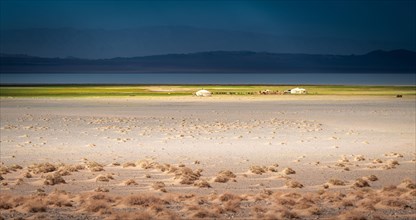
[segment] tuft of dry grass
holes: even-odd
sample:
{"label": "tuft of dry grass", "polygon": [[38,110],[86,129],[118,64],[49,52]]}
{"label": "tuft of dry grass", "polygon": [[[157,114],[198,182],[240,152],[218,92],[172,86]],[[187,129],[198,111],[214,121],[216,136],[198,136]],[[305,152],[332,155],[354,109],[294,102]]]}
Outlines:
{"label": "tuft of dry grass", "polygon": [[55,191],[47,196],[47,204],[49,205],[53,205],[57,207],[71,207],[74,205],[71,203],[71,199],[69,195],[64,191],[55,190]]}
{"label": "tuft of dry grass", "polygon": [[268,171],[273,172],[278,172],[278,169],[277,169],[279,165],[278,164],[274,164],[270,166],[267,168]]}
{"label": "tuft of dry grass", "polygon": [[131,211],[119,213],[115,213],[110,215],[106,220],[150,220],[155,218],[154,214],[146,210],[142,211]]}
{"label": "tuft of dry grass", "polygon": [[10,171],[8,167],[3,165],[0,165],[0,174],[4,175],[5,174],[10,173]]}
{"label": "tuft of dry grass", "polygon": [[136,167],[136,164],[132,162],[126,162],[128,163],[124,163],[122,167],[124,168],[131,167]]}
{"label": "tuft of dry grass", "polygon": [[47,206],[43,200],[34,198],[36,199],[27,198],[23,206],[23,208],[24,210],[32,213],[45,212],[46,212],[47,208]]}
{"label": "tuft of dry grass", "polygon": [[129,180],[125,180],[123,183],[123,185],[129,186],[138,185],[138,184],[135,180],[131,179],[127,179]]}
{"label": "tuft of dry grass", "polygon": [[62,184],[66,183],[64,179],[62,177],[58,172],[56,172],[52,174],[49,174],[45,176],[44,185],[54,185],[64,183]]}
{"label": "tuft of dry grass", "polygon": [[83,206],[85,207],[84,210],[88,212],[98,213],[105,214],[111,214],[110,207],[106,201],[100,200],[90,200],[87,205]]}
{"label": "tuft of dry grass", "polygon": [[377,181],[378,179],[378,177],[374,175],[369,175],[371,176],[367,176],[366,179],[370,181]]}
{"label": "tuft of dry grass", "polygon": [[98,188],[94,189],[94,192],[109,192],[109,189],[101,187],[96,187]]}
{"label": "tuft of dry grass", "polygon": [[151,161],[147,160],[144,160],[137,162],[137,165],[142,168],[145,169],[152,169],[157,168],[155,167],[159,164],[158,163]]}
{"label": "tuft of dry grass", "polygon": [[200,178],[202,170],[197,170],[193,171],[193,170],[187,167],[178,167],[180,168],[172,169],[173,173],[174,171],[175,179],[179,179],[179,183],[189,185],[194,184],[194,182]]}
{"label": "tuft of dry grass", "polygon": [[360,178],[356,179],[356,180],[353,185],[356,187],[362,188],[365,187],[370,187],[369,183],[365,180],[363,178]]}
{"label": "tuft of dry grass", "polygon": [[20,185],[24,183],[23,179],[22,178],[18,178],[15,183],[15,185]]}
{"label": "tuft of dry grass", "polygon": [[394,152],[392,152],[384,154],[385,157],[394,157],[401,158],[404,156],[402,154]]}
{"label": "tuft of dry grass", "polygon": [[241,201],[241,198],[237,195],[230,193],[224,193],[220,195],[219,195],[218,199],[220,199],[218,200],[222,202],[233,201]]}
{"label": "tuft of dry grass", "polygon": [[266,173],[267,169],[267,167],[263,166],[252,166],[248,169],[253,173],[255,174],[262,175],[264,173]]}
{"label": "tuft of dry grass", "polygon": [[47,162],[46,163],[34,164],[28,167],[28,170],[33,173],[35,174],[46,173],[52,172],[57,170],[57,166]]}
{"label": "tuft of dry grass", "polygon": [[118,162],[114,162],[110,165],[115,166],[119,166],[122,165]]}
{"label": "tuft of dry grass", "polygon": [[101,174],[103,175],[98,175],[95,179],[96,182],[109,182],[109,181],[114,179],[112,175],[113,174],[105,174],[107,175]]}
{"label": "tuft of dry grass", "polygon": [[19,165],[15,164],[11,165],[9,168],[8,166],[9,170],[10,170],[14,171],[15,173],[15,171],[23,169],[23,167]]}
{"label": "tuft of dry grass", "polygon": [[[25,172],[22,176],[26,178],[32,178],[32,174],[29,172]],[[1,178],[0,177],[0,179],[1,179]]]}
{"label": "tuft of dry grass", "polygon": [[341,180],[337,179],[331,179],[327,182],[330,184],[338,186],[342,186],[345,185],[345,182]]}
{"label": "tuft of dry grass", "polygon": [[124,203],[127,205],[132,206],[136,206],[149,207],[155,205],[164,205],[169,204],[168,202],[152,195],[140,194],[136,194],[138,195],[133,195],[125,197],[124,199]]}
{"label": "tuft of dry grass", "polygon": [[402,183],[398,185],[401,187],[411,189],[416,189],[416,184],[409,179],[405,179],[401,182]]}
{"label": "tuft of dry grass", "polygon": [[358,155],[354,158],[356,162],[357,161],[365,161],[366,160],[364,156],[362,155]]}
{"label": "tuft of dry grass", "polygon": [[77,171],[81,170],[85,169],[85,166],[80,164],[76,165],[65,165],[63,164],[57,168],[57,172],[58,172],[63,176],[69,175],[73,172],[79,172]]}
{"label": "tuft of dry grass", "polygon": [[406,202],[398,198],[386,198],[381,201],[381,204],[386,206],[391,207],[399,208],[403,209],[408,206]]}
{"label": "tuft of dry grass", "polygon": [[378,159],[375,159],[371,162],[374,164],[383,163],[383,161],[382,160],[377,158]]}
{"label": "tuft of dry grass", "polygon": [[285,170],[284,168],[282,172],[287,175],[294,174],[296,174],[296,171],[291,168],[285,168]]}
{"label": "tuft of dry grass", "polygon": [[196,186],[200,188],[211,188],[211,185],[205,180],[197,180],[196,182],[195,180],[194,186]]}
{"label": "tuft of dry grass", "polygon": [[287,181],[286,181],[285,185],[289,188],[303,188],[304,186],[300,183],[297,181],[293,180],[289,180]]}
{"label": "tuft of dry grass", "polygon": [[159,181],[156,182],[155,181],[152,185],[152,188],[156,190],[162,191],[163,192],[167,192],[165,188],[165,184],[163,182]]}
{"label": "tuft of dry grass", "polygon": [[89,170],[93,172],[95,172],[104,171],[104,167],[103,165],[98,163],[94,161],[88,161],[86,165]]}
{"label": "tuft of dry grass", "polygon": [[224,171],[220,171],[217,175],[214,180],[216,182],[225,183],[232,179],[236,178],[236,175],[232,172],[228,170],[222,170]]}

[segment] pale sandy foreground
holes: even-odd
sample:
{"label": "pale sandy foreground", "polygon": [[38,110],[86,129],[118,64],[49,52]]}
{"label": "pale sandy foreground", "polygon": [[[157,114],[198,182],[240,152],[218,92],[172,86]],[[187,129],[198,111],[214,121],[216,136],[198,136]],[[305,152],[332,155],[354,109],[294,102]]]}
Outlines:
{"label": "pale sandy foreground", "polygon": [[11,99],[0,99],[1,166],[0,171],[1,186],[0,203],[1,219],[21,218],[44,219],[191,219],[200,218],[229,219],[287,219],[291,218],[314,219],[416,219],[416,118],[416,102],[414,98],[313,96],[293,97],[287,98],[194,98],[147,98]]}

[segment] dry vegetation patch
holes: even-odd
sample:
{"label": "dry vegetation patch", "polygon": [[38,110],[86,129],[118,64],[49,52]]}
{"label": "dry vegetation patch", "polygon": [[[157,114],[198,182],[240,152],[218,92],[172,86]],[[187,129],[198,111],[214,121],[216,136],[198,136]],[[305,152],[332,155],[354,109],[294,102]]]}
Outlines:
{"label": "dry vegetation patch", "polygon": [[283,169],[282,173],[286,175],[296,174],[296,171],[291,168],[286,168],[284,169]]}
{"label": "dry vegetation patch", "polygon": [[217,175],[214,180],[215,182],[224,183],[225,183],[231,180],[235,180],[236,176],[234,173],[228,170],[222,170],[224,171],[220,171]]}
{"label": "dry vegetation patch", "polygon": [[45,176],[44,185],[54,185],[59,184],[63,183],[62,184],[66,183],[66,182],[61,175],[57,172],[56,172],[52,174],[49,174]]}

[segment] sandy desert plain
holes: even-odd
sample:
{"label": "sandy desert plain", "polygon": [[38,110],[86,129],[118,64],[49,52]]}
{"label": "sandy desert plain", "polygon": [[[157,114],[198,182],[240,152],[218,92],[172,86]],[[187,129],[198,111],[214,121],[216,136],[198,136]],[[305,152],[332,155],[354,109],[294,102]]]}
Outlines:
{"label": "sandy desert plain", "polygon": [[[140,95],[132,98],[130,94],[96,96],[101,92],[88,94],[74,88],[60,88],[60,91],[78,91],[78,95],[47,91],[42,93],[42,88],[27,88],[23,91],[18,88],[1,87],[0,112],[1,151],[0,182],[0,219],[261,219],[416,219],[416,113],[415,86],[403,87],[356,88],[346,87],[309,89],[313,95],[248,96],[240,95],[216,95],[202,98],[181,94],[194,88],[181,89],[179,94],[173,95],[178,89],[165,87],[152,90],[170,94],[154,96]],[[395,98],[398,93],[403,94],[403,98]]]}

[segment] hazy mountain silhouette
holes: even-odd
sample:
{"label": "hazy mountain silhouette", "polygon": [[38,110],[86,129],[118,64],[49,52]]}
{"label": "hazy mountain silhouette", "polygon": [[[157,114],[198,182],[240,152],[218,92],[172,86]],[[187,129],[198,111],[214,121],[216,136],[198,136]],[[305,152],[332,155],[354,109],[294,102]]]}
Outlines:
{"label": "hazy mountain silhouette", "polygon": [[382,51],[378,50],[362,55],[323,55],[301,54],[281,54],[260,52],[240,51],[221,51],[205,52],[185,54],[173,54],[125,58],[101,59],[94,60],[90,59],[66,58],[44,58],[22,55],[13,55],[1,54],[0,59],[0,72],[5,73],[65,73],[69,72],[82,73],[88,73],[95,72],[99,73],[112,72],[159,73],[290,73],[294,72],[299,73],[407,73],[416,73],[416,52],[405,50]]}
{"label": "hazy mountain silhouette", "polygon": [[143,56],[174,53],[192,53],[202,51],[254,51],[258,52],[265,51],[276,53],[300,53],[323,54],[361,54],[376,48],[391,50],[397,48],[393,42],[384,42],[357,40],[350,39],[285,36],[237,31],[188,27],[184,26],[157,26],[132,29],[109,30],[97,29],[74,29],[70,28],[50,29],[45,28],[31,29],[1,30],[0,35],[0,53],[17,54],[27,54],[44,57],[65,57],[69,56],[94,59],[102,58],[123,57]]}

